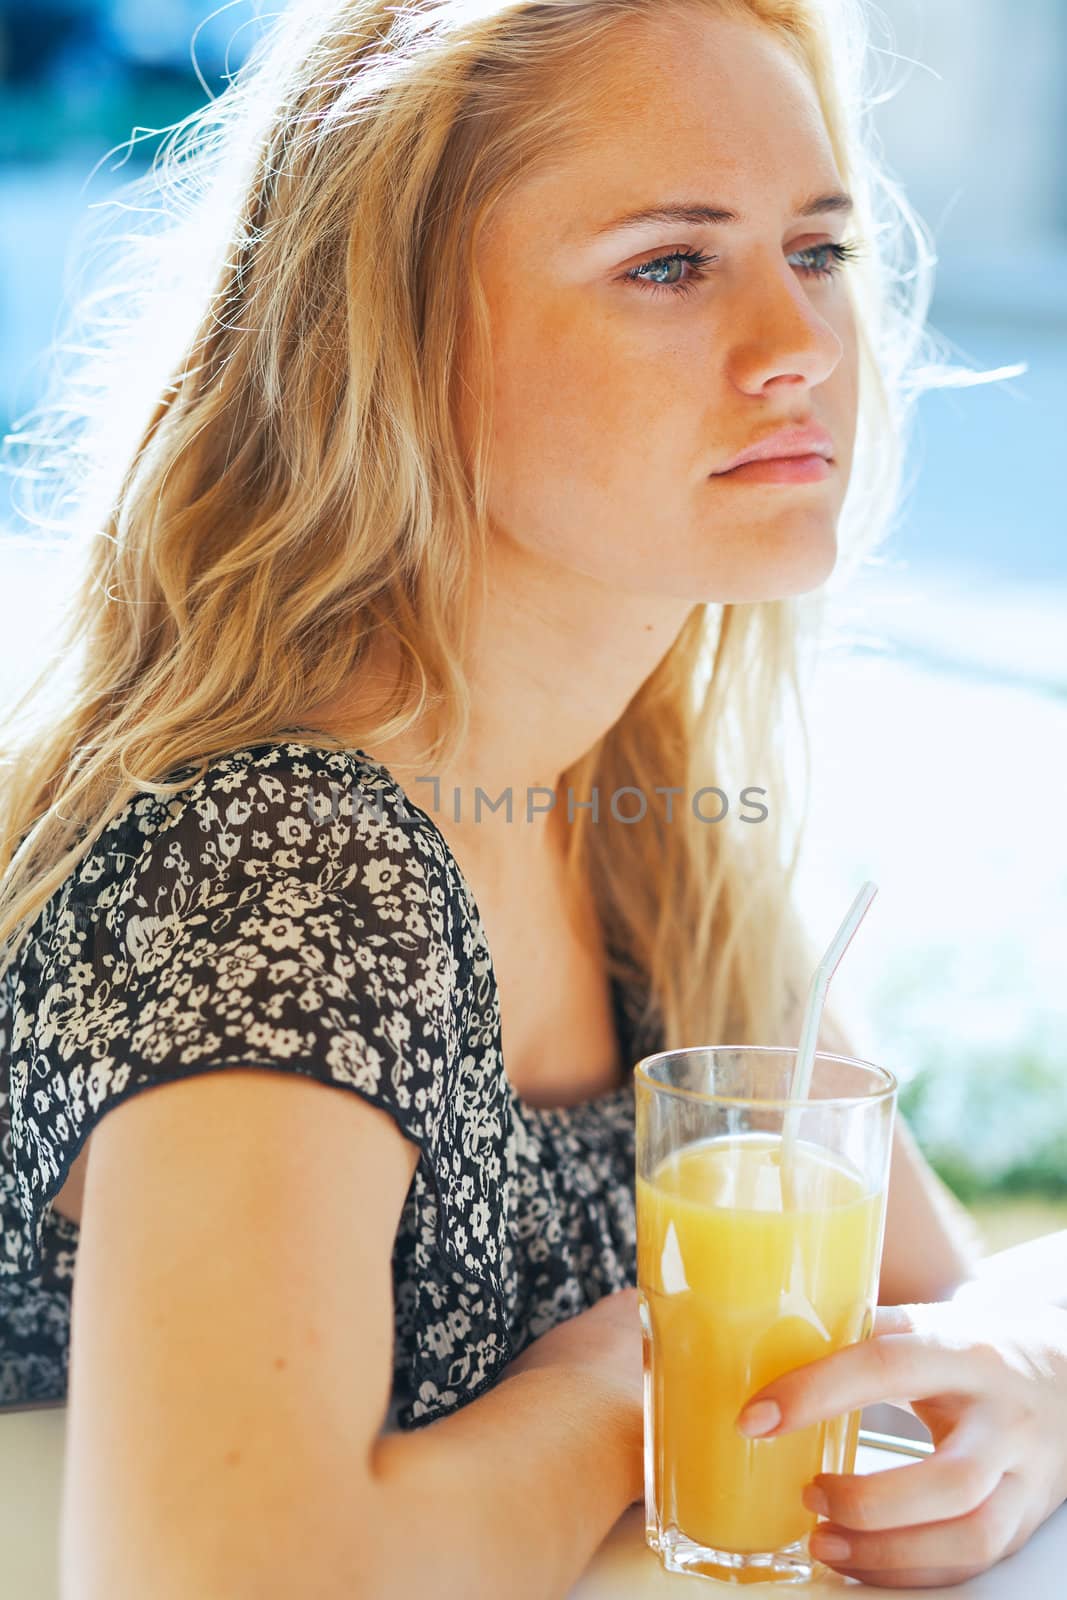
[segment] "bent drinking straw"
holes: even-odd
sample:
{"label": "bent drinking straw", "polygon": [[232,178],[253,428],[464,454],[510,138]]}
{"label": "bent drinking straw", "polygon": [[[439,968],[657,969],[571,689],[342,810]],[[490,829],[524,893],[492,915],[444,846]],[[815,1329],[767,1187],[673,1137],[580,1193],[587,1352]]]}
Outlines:
{"label": "bent drinking straw", "polygon": [[806,1101],[809,1095],[814,1057],[823,1008],[831,979],[844,953],[877,892],[877,886],[868,880],[862,886],[815,971],[809,990],[790,1089],[790,1103],[785,1112],[780,1152],[783,1204],[792,1205],[795,1199],[792,1169],[801,1108],[796,1102]]}

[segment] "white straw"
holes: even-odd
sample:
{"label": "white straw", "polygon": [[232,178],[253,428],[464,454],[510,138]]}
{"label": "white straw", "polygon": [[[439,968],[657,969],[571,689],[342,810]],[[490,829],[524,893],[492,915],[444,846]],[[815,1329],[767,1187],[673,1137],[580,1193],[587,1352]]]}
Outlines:
{"label": "white straw", "polygon": [[[815,971],[809,990],[790,1089],[790,1101],[806,1101],[809,1094],[817,1041],[823,1009],[831,978],[878,890],[874,883],[868,880],[862,886]],[[794,1153],[801,1107],[790,1104],[784,1118],[781,1152],[783,1188],[793,1189],[786,1181]]]}

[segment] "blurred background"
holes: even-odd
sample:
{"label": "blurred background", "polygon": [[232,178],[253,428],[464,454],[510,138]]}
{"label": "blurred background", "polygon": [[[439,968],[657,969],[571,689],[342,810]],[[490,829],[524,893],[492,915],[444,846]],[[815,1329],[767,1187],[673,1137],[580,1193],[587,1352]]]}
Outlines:
{"label": "blurred background", "polygon": [[[865,877],[880,891],[835,983],[858,1044],[901,1077],[903,1109],[932,1162],[973,1212],[990,1249],[1067,1225],[1067,525],[1063,479],[1067,425],[1067,0],[883,0],[875,15],[891,94],[877,110],[885,157],[935,238],[939,264],[931,321],[953,358],[980,370],[1026,363],[1021,377],[923,397],[899,522],[875,569],[830,590],[832,635],[812,682],[811,725],[814,784],[800,887],[814,933],[825,945]],[[126,144],[134,130],[163,130],[225,84],[257,33],[259,6],[243,0],[210,14],[202,0],[0,0],[0,430],[39,400],[75,229],[124,180],[144,170],[157,144],[151,137]],[[7,699],[35,670],[68,577],[62,557],[16,545],[7,484],[0,484],[0,698]]]}

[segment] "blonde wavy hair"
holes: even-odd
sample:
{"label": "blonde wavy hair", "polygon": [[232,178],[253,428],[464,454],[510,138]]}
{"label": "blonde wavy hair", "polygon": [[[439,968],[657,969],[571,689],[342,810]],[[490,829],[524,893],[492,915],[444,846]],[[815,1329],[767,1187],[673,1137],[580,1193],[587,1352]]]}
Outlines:
{"label": "blonde wavy hair", "polygon": [[[286,9],[225,90],[170,132],[149,173],[125,191],[118,262],[94,345],[82,333],[56,402],[12,440],[30,448],[35,482],[58,465],[68,512],[40,518],[84,566],[56,654],[8,715],[16,734],[0,751],[0,941],[5,971],[35,920],[110,820],[139,792],[171,797],[192,782],[162,784],[164,774],[252,743],[307,736],[300,717],[365,670],[376,629],[390,633],[405,662],[388,715],[351,731],[364,751],[425,718],[424,771],[450,759],[465,736],[472,705],[462,663],[487,550],[486,481],[493,417],[483,409],[469,465],[457,439],[457,355],[469,335],[476,361],[489,362],[489,320],[474,257],[479,230],[509,186],[596,123],[599,62],[622,24],[680,9],[748,17],[770,29],[806,66],[867,248],[846,276],[861,339],[859,413],[853,476],[839,531],[840,568],[856,568],[885,536],[899,499],[905,434],[915,395],[948,373],[926,360],[933,252],[923,227],[878,159],[869,119],[876,64],[863,0],[711,0],[314,0]],[[805,641],[818,639],[823,603],[819,595],[749,604],[696,604],[669,651],[617,721],[560,779],[578,800],[621,790],[760,784],[770,813],[759,826],[669,822],[650,807],[637,825],[580,810],[567,833],[567,874],[593,892],[612,974],[638,986],[667,1047],[694,1041],[788,1043],[814,956],[792,892],[811,783],[801,686]],[[797,713],[806,771],[785,781],[785,730]],[[68,678],[61,708],[40,709],[59,670]]]}

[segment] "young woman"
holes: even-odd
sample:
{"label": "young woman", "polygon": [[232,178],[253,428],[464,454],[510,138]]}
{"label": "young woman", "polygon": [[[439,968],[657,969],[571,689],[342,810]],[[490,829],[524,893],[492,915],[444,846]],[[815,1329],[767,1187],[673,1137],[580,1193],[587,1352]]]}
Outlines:
{"label": "young woman", "polygon": [[[647,1050],[701,1040],[792,1041],[814,953],[792,902],[778,736],[803,634],[834,564],[859,560],[891,512],[926,277],[893,279],[890,247],[913,223],[870,159],[860,109],[862,14],[793,0],[319,1],[289,8],[241,76],[174,147],[175,226],[144,234],[155,310],[122,350],[106,442],[121,438],[121,407],[141,427],[108,486],[68,639],[73,689],[8,748],[0,938],[5,940],[0,1398],[70,1397],[61,1547],[64,1600],[411,1595],[563,1596],[641,1483],[641,1353],[635,1289],[632,1063]],[[770,1386],[785,1428],[888,1396],[912,1396],[939,1449],[912,1472],[821,1482],[839,1569],[877,1583],[951,1582],[1014,1549],[1067,1494],[1067,1316],[1056,1307],[1003,1327],[945,1302],[973,1267],[960,1215],[900,1126],[892,1167],[878,1337]]]}

